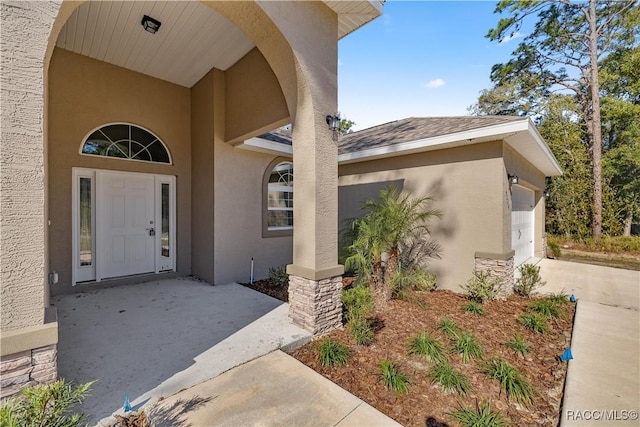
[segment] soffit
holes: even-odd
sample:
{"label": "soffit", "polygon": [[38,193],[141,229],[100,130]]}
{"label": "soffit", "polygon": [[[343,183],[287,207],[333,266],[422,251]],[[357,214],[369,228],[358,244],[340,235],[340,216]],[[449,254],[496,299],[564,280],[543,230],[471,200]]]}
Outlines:
{"label": "soffit", "polygon": [[[87,1],[77,8],[64,26],[57,40],[58,47],[102,61],[142,73],[186,87],[191,87],[213,68],[226,70],[251,50],[255,45],[242,31],[221,15],[197,1]],[[163,23],[155,35],[145,31],[140,23],[145,14]]]}
{"label": "soffit", "polygon": [[323,2],[338,15],[338,37],[339,39],[354,31],[382,14],[382,8],[384,1],[373,0],[365,1],[336,0]]}

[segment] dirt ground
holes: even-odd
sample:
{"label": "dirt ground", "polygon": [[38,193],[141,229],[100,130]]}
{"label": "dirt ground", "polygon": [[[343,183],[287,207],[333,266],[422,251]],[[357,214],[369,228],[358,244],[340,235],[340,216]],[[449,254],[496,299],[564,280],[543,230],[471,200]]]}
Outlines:
{"label": "dirt ground", "polygon": [[[357,346],[346,330],[336,331],[329,336],[344,343],[351,350],[351,357],[344,366],[329,368],[318,364],[317,342],[312,342],[294,351],[292,356],[404,425],[423,427],[429,417],[447,425],[456,425],[449,413],[463,406],[475,407],[478,402],[488,402],[506,418],[508,425],[529,426],[556,426],[558,422],[566,371],[566,362],[562,362],[559,357],[570,343],[575,306],[567,302],[562,318],[548,320],[549,331],[536,334],[517,323],[520,315],[527,312],[531,300],[515,295],[504,301],[494,301],[484,304],[486,314],[481,317],[460,309],[467,301],[464,296],[445,290],[415,295],[422,302],[393,300],[386,311],[375,319],[377,329],[373,343],[368,346]],[[471,361],[464,365],[459,355],[450,354],[449,360],[453,367],[467,377],[473,390],[466,395],[448,394],[430,381],[428,374],[431,365],[419,356],[409,355],[407,350],[410,339],[424,330],[447,348],[451,349],[451,339],[439,331],[437,324],[444,318],[456,321],[459,331],[471,331],[480,339],[484,352],[484,360],[499,356],[518,369],[533,386],[536,394],[534,403],[527,407],[508,400],[496,381],[490,379],[480,372],[483,361]],[[380,380],[380,362],[384,359],[393,359],[410,380],[409,393],[401,395],[386,389]],[[530,350],[527,356],[517,354],[505,345],[515,334],[525,338]]]}

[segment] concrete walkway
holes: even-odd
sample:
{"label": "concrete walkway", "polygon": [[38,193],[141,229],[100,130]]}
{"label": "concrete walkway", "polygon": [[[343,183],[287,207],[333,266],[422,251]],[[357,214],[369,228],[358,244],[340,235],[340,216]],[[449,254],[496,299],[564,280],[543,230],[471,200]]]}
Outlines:
{"label": "concrete walkway", "polygon": [[276,351],[231,370],[211,380],[181,392],[162,401],[150,410],[150,418],[156,427],[193,426],[334,426],[399,426],[399,424],[322,376],[281,351]]}
{"label": "concrete walkway", "polygon": [[578,300],[571,345],[574,359],[569,362],[560,426],[601,426],[606,425],[639,426],[638,411],[640,407],[640,318],[638,309],[640,297],[640,272],[583,264],[545,259],[539,262],[542,277],[548,284],[539,291],[543,293],[556,293],[562,291],[575,295]]}
{"label": "concrete walkway", "polygon": [[215,286],[188,279],[171,279],[54,297],[51,302],[57,307],[60,328],[58,350],[59,376],[77,383],[97,380],[81,409],[89,415],[89,422],[107,425],[112,421],[110,415],[121,409],[127,393],[134,407],[152,403],[161,396],[168,397],[184,389],[206,381],[230,369],[287,345],[311,338],[307,332],[290,324],[288,320],[288,305],[277,300],[237,284]]}

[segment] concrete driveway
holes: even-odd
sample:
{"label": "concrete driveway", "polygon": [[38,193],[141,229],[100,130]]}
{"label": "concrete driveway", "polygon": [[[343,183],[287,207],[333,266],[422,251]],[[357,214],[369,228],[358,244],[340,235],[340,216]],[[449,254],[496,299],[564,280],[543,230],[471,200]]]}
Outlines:
{"label": "concrete driveway", "polygon": [[171,279],[54,297],[51,302],[58,308],[59,330],[58,359],[59,376],[77,383],[98,380],[82,407],[82,411],[90,415],[90,423],[96,423],[122,408],[125,395],[129,396],[133,406],[151,403],[161,396],[166,397],[216,376],[234,367],[297,341],[310,338],[308,333],[290,324],[287,318],[288,306],[277,300],[237,284],[215,286],[188,279]]}
{"label": "concrete driveway", "polygon": [[638,413],[640,409],[640,318],[639,314],[640,286],[640,272],[576,263],[544,259],[539,262],[542,278],[547,281],[547,285],[539,290],[543,293],[555,293],[563,291],[575,295],[578,301],[571,344],[574,359],[569,362],[560,426],[600,426],[604,425],[639,426]]}

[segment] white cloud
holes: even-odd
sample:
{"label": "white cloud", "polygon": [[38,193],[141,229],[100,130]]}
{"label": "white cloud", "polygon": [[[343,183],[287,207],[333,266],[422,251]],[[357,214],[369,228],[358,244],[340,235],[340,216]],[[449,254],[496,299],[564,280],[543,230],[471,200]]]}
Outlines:
{"label": "white cloud", "polygon": [[523,37],[526,35],[517,31],[516,32],[502,39],[499,43],[500,45],[505,44],[517,38]]}
{"label": "white cloud", "polygon": [[429,89],[433,89],[444,86],[446,83],[443,79],[439,78],[430,81],[426,83],[422,83],[421,86],[422,86]]}

